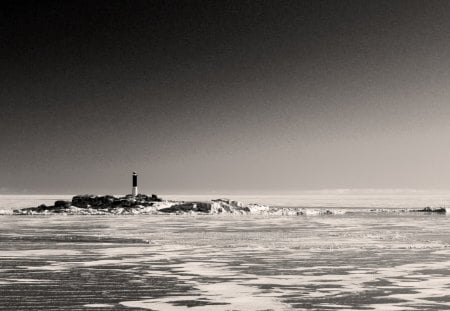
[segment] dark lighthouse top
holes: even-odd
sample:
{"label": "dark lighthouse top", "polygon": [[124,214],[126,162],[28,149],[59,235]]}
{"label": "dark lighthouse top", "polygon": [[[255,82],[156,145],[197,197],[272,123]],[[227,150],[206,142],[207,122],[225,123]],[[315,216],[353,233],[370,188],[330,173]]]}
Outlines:
{"label": "dark lighthouse top", "polygon": [[137,173],[135,172],[133,172],[132,179],[132,185],[133,187],[137,187]]}

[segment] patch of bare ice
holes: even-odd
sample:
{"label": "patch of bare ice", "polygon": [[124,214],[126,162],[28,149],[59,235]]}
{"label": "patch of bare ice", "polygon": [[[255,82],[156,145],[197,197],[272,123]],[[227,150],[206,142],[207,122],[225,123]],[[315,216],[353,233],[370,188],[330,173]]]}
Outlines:
{"label": "patch of bare ice", "polygon": [[81,252],[76,250],[62,249],[33,249],[31,250],[20,250],[4,251],[0,252],[0,257],[29,257],[36,256],[40,257],[63,256],[72,255],[70,256],[81,254]]}
{"label": "patch of bare ice", "polygon": [[95,304],[87,304],[83,305],[84,307],[91,308],[112,308],[115,306],[111,304],[103,304],[97,303]]}

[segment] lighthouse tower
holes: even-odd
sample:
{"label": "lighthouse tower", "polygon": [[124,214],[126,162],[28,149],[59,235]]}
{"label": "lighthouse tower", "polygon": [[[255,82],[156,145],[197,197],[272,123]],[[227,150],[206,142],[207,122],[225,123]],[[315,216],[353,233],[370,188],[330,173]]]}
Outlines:
{"label": "lighthouse tower", "polygon": [[137,173],[135,172],[133,172],[132,179],[132,196],[134,197],[138,194],[137,179]]}

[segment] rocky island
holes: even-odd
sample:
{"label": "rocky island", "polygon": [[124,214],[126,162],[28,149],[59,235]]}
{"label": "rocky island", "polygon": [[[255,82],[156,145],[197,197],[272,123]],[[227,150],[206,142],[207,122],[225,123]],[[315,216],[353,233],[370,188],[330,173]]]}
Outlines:
{"label": "rocky island", "polygon": [[154,194],[150,196],[143,194],[135,195],[131,194],[121,197],[117,197],[110,195],[99,196],[95,195],[77,195],[73,197],[71,201],[59,200],[55,201],[53,205],[42,205],[35,207],[25,208],[12,211],[17,215],[52,214],[91,215],[123,214],[127,215],[144,214],[219,214],[223,213],[236,214],[259,213],[268,212],[271,207],[259,204],[244,204],[240,202],[226,199],[220,199],[203,202],[181,201],[163,200]]}
{"label": "rocky island", "polygon": [[380,213],[403,213],[407,212],[424,213],[431,213],[446,214],[446,208],[440,207],[433,208],[427,207],[420,209],[357,209],[335,208],[310,208],[288,207],[277,207],[254,203],[246,204],[238,201],[227,199],[218,199],[207,201],[184,201],[164,200],[156,195],[137,194],[137,195],[130,194],[125,196],[119,197],[108,195],[101,196],[95,195],[76,195],[70,201],[62,200],[55,201],[53,205],[41,205],[34,207],[19,209],[13,211],[13,215],[48,215],[52,214],[75,215],[155,215],[174,214],[179,215],[183,214],[190,215],[227,214],[241,215],[248,214],[281,216],[320,215],[332,215],[363,212]]}

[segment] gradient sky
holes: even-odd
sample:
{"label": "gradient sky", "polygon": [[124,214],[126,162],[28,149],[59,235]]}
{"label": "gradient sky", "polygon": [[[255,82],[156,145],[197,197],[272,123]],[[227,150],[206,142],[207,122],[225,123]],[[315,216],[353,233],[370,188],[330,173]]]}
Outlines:
{"label": "gradient sky", "polygon": [[239,1],[4,1],[0,10],[0,193],[125,193],[130,191],[132,170],[138,170],[140,191],[148,193],[275,192],[341,188],[377,188],[450,189],[450,1]]}

